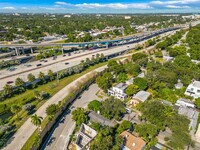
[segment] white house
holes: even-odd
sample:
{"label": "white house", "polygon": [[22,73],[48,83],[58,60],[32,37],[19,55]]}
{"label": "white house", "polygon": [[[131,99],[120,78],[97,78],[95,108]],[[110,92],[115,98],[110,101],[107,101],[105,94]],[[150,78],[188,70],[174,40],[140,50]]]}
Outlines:
{"label": "white house", "polygon": [[186,90],[184,94],[186,95],[191,96],[195,98],[199,98],[200,96],[200,81],[194,81],[190,84],[189,85]]}
{"label": "white house", "polygon": [[110,89],[108,91],[108,95],[116,97],[116,98],[124,100],[128,97],[126,93],[125,92],[125,91],[128,86],[128,85],[124,83],[120,83]]}
{"label": "white house", "polygon": [[143,91],[139,91],[139,92],[135,94],[132,98],[131,102],[130,103],[131,105],[136,106],[138,103],[143,102],[144,102],[149,98],[151,94],[149,92]]}
{"label": "white house", "polygon": [[175,105],[179,106],[183,106],[188,107],[195,108],[195,104],[191,101],[187,99],[181,98],[177,100]]}

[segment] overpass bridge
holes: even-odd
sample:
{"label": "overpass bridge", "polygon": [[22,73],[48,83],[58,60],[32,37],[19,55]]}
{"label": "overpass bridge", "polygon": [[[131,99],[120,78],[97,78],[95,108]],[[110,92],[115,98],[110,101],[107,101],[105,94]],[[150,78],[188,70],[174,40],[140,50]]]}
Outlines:
{"label": "overpass bridge", "polygon": [[180,26],[176,27],[172,27],[158,30],[150,33],[146,33],[141,35],[137,35],[129,37],[122,38],[113,40],[106,40],[98,41],[86,42],[68,43],[42,43],[24,44],[0,44],[0,47],[3,47],[14,48],[15,50],[16,55],[18,56],[20,55],[20,51],[22,51],[23,54],[26,48],[27,50],[27,48],[31,50],[31,53],[33,53],[33,47],[36,47],[41,46],[39,47],[46,46],[60,46],[63,54],[64,52],[64,47],[80,47],[84,49],[86,47],[95,47],[95,49],[104,47],[105,48],[127,44],[137,43],[143,40],[145,40],[156,36],[170,31],[177,30],[183,28],[183,26]]}

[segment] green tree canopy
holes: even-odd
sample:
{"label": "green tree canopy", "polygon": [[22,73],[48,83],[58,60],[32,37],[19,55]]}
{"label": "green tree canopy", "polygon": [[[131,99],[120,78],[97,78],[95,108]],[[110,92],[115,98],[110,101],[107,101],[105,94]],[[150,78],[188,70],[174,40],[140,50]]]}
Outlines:
{"label": "green tree canopy", "polygon": [[86,122],[88,119],[88,115],[87,117],[86,113],[84,109],[79,107],[80,108],[78,108],[72,112],[72,118],[76,123],[77,125],[81,125],[81,124]]}
{"label": "green tree canopy", "polygon": [[98,100],[94,100],[92,101],[88,104],[88,108],[91,110],[96,111],[94,112],[100,111],[101,107],[101,102],[98,101]]}
{"label": "green tree canopy", "polygon": [[134,79],[134,84],[137,85],[140,90],[144,90],[147,89],[148,85],[148,84],[147,80],[143,78],[138,77]]}
{"label": "green tree canopy", "polygon": [[137,85],[133,84],[132,84],[130,85],[129,85],[125,91],[125,93],[129,96],[131,96],[135,94],[139,91],[139,87]]}

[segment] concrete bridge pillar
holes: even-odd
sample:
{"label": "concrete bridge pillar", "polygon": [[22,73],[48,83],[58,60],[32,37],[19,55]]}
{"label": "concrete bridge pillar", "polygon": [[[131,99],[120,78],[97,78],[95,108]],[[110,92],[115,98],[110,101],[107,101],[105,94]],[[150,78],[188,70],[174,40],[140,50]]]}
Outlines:
{"label": "concrete bridge pillar", "polygon": [[31,47],[31,52],[33,55],[33,49]]}
{"label": "concrete bridge pillar", "polygon": [[25,51],[23,47],[20,49],[22,49],[22,53],[25,54]]}
{"label": "concrete bridge pillar", "polygon": [[64,48],[62,46],[62,54],[64,54]]}
{"label": "concrete bridge pillar", "polygon": [[108,48],[108,41],[106,44],[106,48]]}
{"label": "concrete bridge pillar", "polygon": [[19,51],[17,47],[16,46],[15,51],[17,56],[19,56]]}

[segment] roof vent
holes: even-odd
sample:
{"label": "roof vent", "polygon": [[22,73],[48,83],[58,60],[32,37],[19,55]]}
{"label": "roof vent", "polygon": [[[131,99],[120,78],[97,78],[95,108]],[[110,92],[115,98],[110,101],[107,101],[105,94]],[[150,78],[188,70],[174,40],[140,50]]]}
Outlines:
{"label": "roof vent", "polygon": [[134,143],[132,145],[134,148],[136,144]]}

